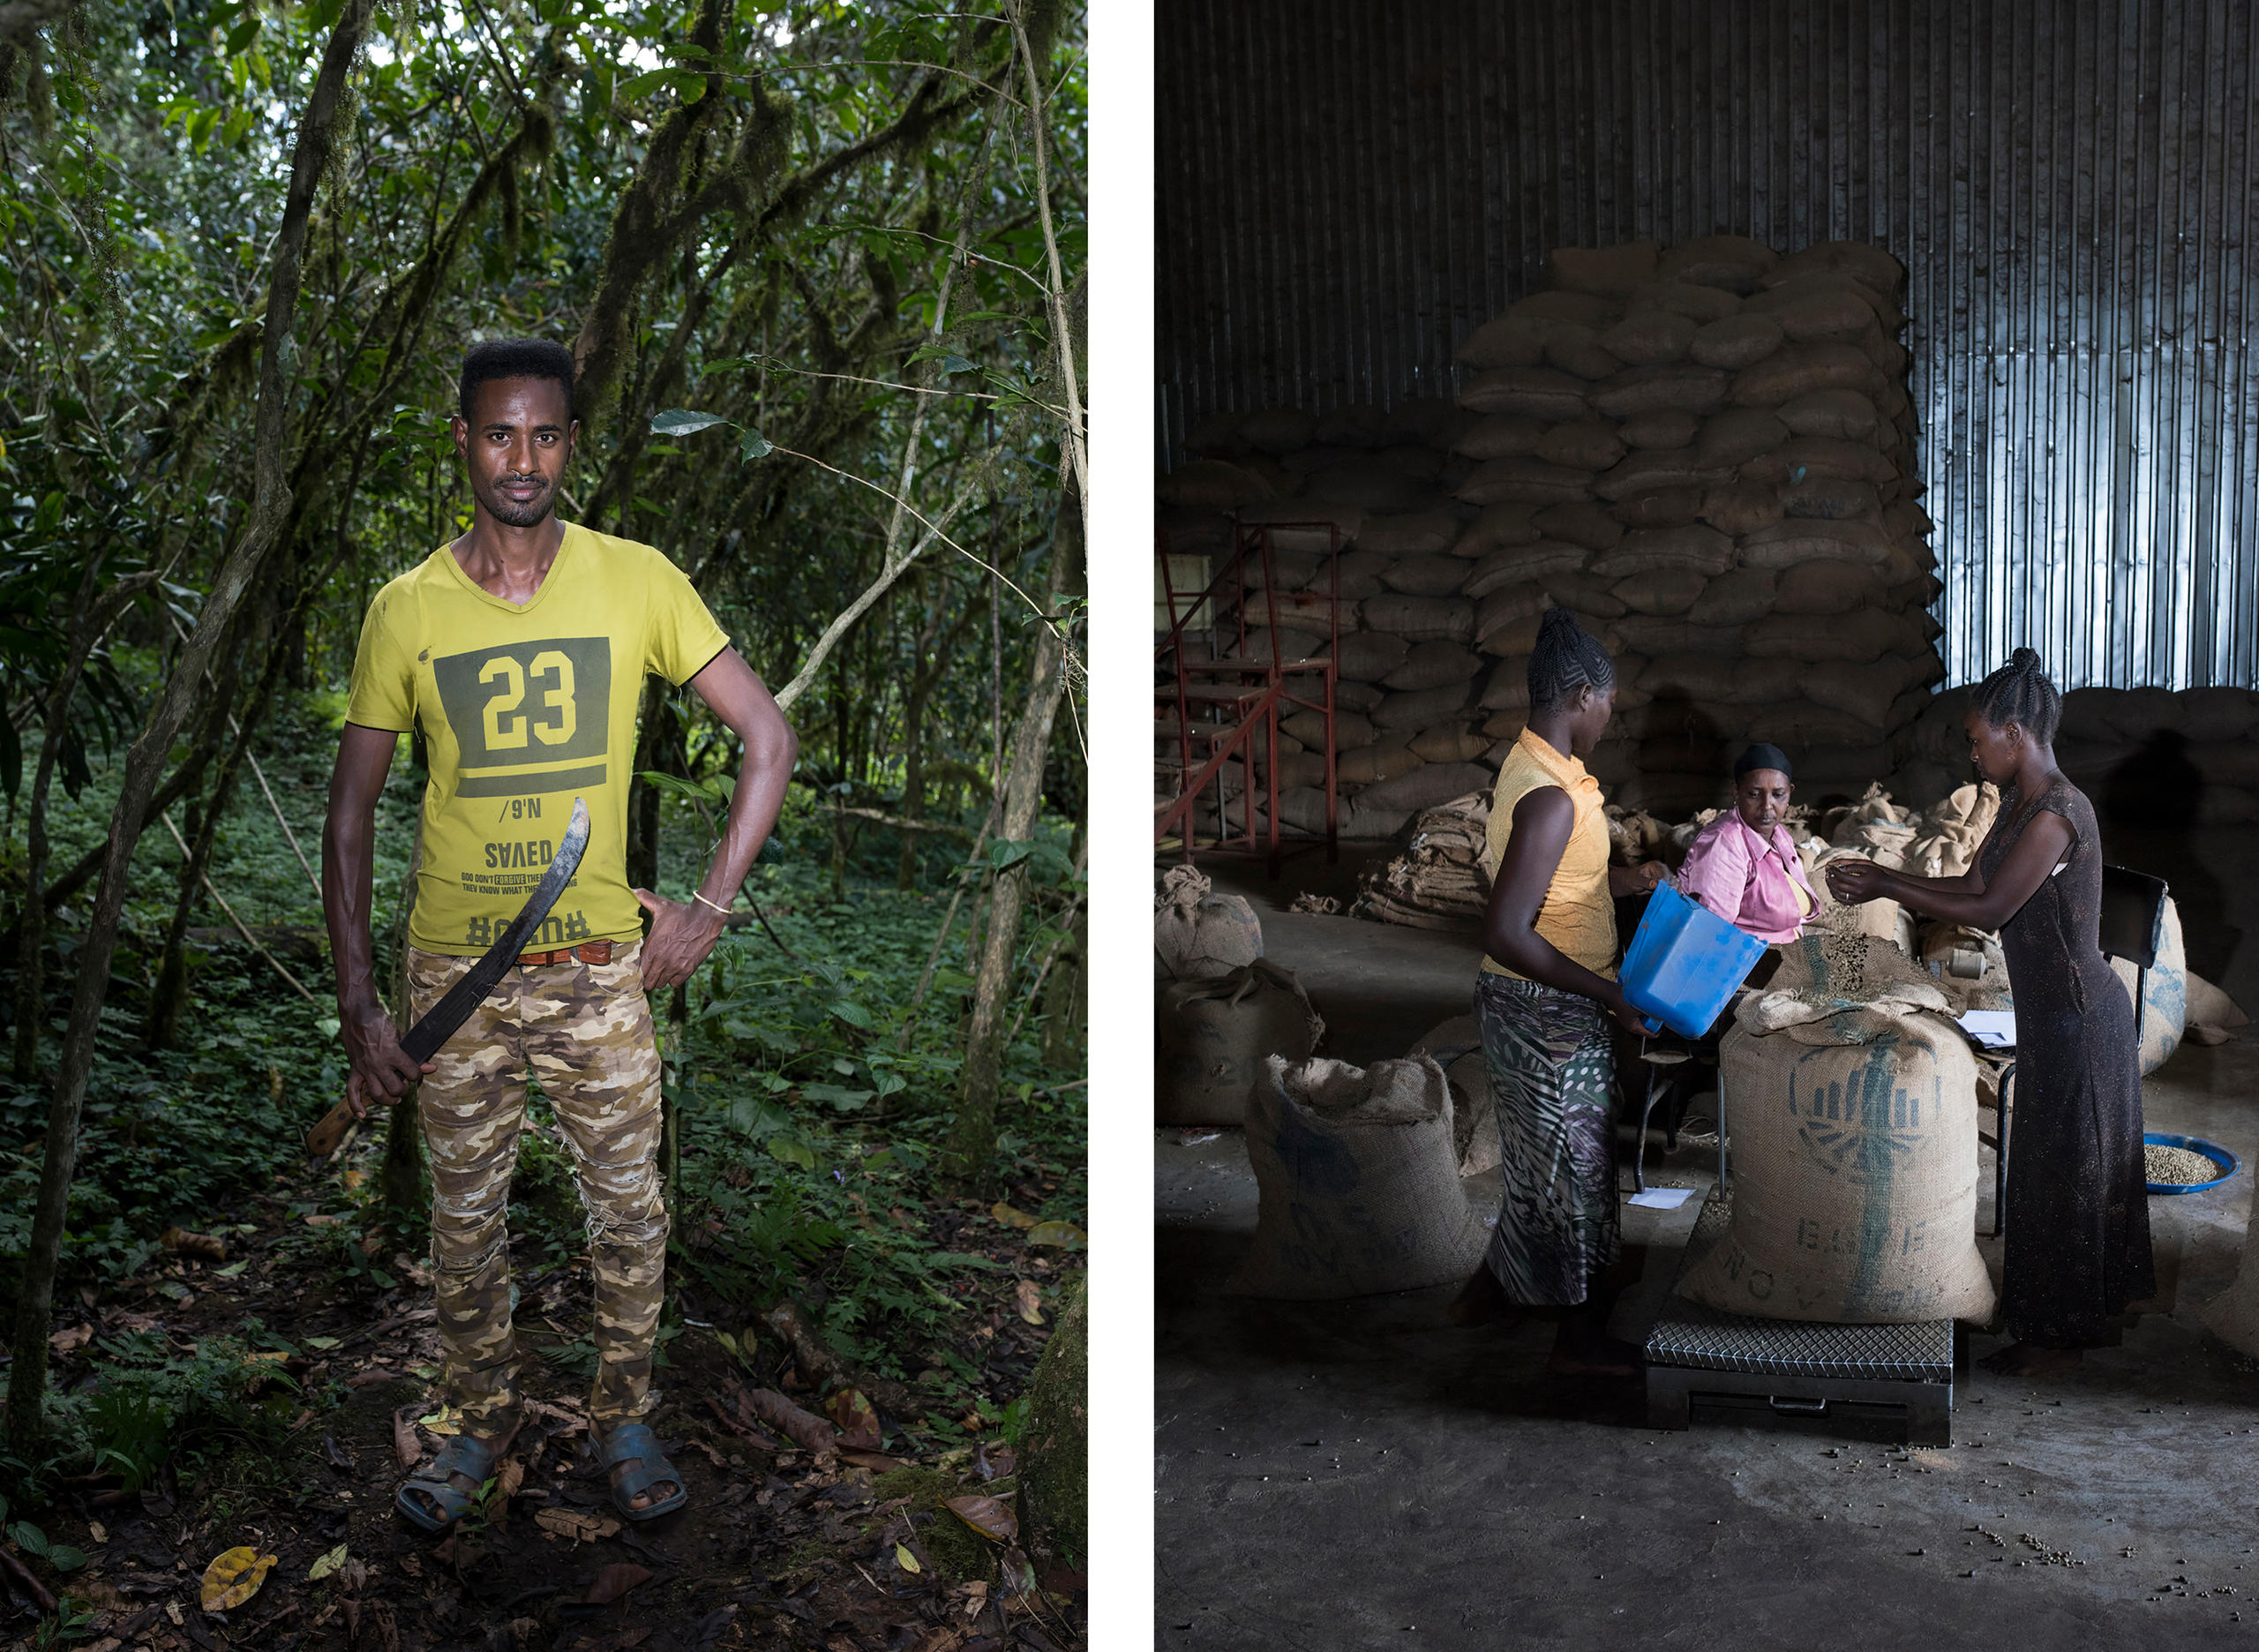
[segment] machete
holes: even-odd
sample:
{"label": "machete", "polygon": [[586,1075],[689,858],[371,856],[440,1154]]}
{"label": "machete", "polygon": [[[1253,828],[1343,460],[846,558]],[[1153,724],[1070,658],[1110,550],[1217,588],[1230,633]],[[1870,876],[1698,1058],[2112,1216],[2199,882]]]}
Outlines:
{"label": "machete", "polygon": [[[583,800],[576,797],[572,815],[558,852],[519,913],[462,980],[448,990],[400,1040],[400,1049],[418,1065],[431,1059],[485,998],[516,960],[577,869],[586,849],[590,819]],[[349,1102],[341,1101],[309,1131],[304,1143],[310,1158],[320,1160],[334,1153],[355,1119]]]}

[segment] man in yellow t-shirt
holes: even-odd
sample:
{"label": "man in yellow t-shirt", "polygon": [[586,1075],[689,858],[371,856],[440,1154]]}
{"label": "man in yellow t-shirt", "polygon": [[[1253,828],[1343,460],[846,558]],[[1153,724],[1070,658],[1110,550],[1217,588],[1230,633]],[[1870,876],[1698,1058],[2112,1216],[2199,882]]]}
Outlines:
{"label": "man in yellow t-shirt", "polygon": [[[505,1219],[529,1070],[537,1071],[574,1157],[589,1228],[598,1367],[588,1410],[624,1518],[646,1521],[683,1506],[687,1493],[647,1423],[653,1335],[663,1293],[667,1220],[658,1180],[659,1064],[646,995],[687,980],[717,941],[730,902],[774,825],[798,748],[780,710],[682,574],[657,550],[558,521],[553,506],[576,439],[571,355],[552,342],[480,343],[465,360],[453,432],[475,499],[470,529],[385,586],[371,603],[359,642],[325,831],[324,894],[355,1112],[416,1087],[419,1122],[432,1157],[434,1292],[451,1402],[464,1413],[463,1431],[400,1491],[396,1506],[416,1524],[439,1531],[469,1507],[516,1431],[518,1415]],[[411,1017],[424,1016],[507,927],[552,860],[576,797],[588,804],[591,828],[583,860],[525,954],[429,1063],[410,1061],[375,988],[370,933],[373,811],[402,733],[420,729],[430,755],[407,957]],[[649,672],[689,685],[743,742],[745,755],[723,839],[691,904],[671,903],[627,882],[624,852],[638,703]]]}

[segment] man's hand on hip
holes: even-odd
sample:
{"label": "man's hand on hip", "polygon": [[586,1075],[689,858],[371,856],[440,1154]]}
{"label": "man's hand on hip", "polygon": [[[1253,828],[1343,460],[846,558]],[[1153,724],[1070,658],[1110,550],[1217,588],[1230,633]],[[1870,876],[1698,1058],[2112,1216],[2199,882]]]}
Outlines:
{"label": "man's hand on hip", "polygon": [[654,916],[642,948],[642,972],[646,993],[668,989],[685,983],[709,957],[724,928],[723,914],[698,902],[679,903],[667,900],[639,887],[633,891],[639,903]]}
{"label": "man's hand on hip", "polygon": [[348,1085],[348,1102],[356,1118],[364,1118],[370,1107],[379,1102],[396,1102],[424,1076],[435,1070],[435,1063],[416,1063],[401,1047],[399,1032],[379,1002],[369,1001],[341,1006],[341,1031],[351,1063]]}

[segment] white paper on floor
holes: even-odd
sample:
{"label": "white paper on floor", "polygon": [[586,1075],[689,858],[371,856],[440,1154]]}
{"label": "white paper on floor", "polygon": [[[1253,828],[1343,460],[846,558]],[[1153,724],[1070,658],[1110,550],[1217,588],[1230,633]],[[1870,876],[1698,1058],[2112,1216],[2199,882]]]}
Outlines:
{"label": "white paper on floor", "polygon": [[1627,1203],[1634,1206],[1668,1210],[1676,1208],[1692,1196],[1694,1189],[1657,1186],[1631,1196]]}
{"label": "white paper on floor", "polygon": [[1976,1042],[1985,1048],[2012,1048],[2015,1043],[2015,1017],[2013,1010],[1970,1010],[1958,1017],[1959,1024]]}

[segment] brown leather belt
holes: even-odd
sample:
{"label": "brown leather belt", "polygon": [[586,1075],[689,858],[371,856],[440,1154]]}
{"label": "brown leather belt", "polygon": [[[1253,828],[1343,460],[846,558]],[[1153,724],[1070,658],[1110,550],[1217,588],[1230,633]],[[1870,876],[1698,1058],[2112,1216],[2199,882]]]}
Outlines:
{"label": "brown leather belt", "polygon": [[584,943],[578,947],[547,952],[528,952],[521,955],[517,962],[522,966],[539,966],[578,961],[598,965],[607,965],[611,962],[613,942],[607,940]]}

